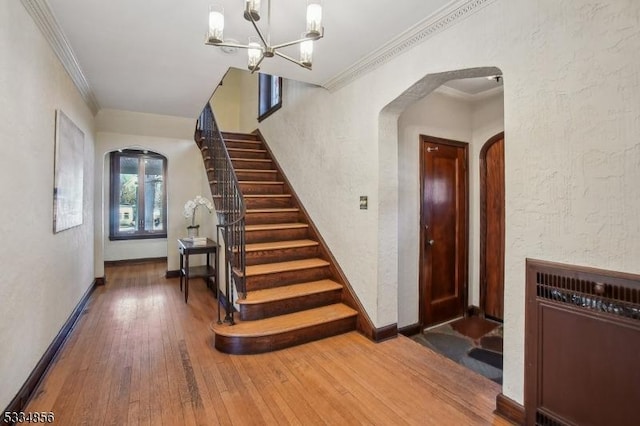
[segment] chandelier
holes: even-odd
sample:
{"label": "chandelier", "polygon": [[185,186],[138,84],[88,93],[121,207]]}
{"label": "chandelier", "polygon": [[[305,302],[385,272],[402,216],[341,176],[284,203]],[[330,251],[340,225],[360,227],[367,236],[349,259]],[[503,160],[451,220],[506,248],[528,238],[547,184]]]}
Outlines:
{"label": "chandelier", "polygon": [[[274,45],[270,44],[269,33],[266,37],[256,23],[260,20],[260,6],[261,0],[245,0],[244,18],[251,22],[258,36],[249,37],[249,41],[246,45],[224,41],[223,37],[224,23],[224,10],[221,4],[215,4],[209,7],[209,30],[207,36],[206,44],[221,47],[247,49],[248,55],[248,68],[252,73],[259,70],[260,65],[264,59],[279,56],[304,68],[312,70],[313,42],[324,36],[324,29],[322,25],[322,7],[321,0],[307,0],[306,30],[299,39]],[[300,59],[297,60],[277,50],[292,45],[300,45]],[[269,0],[267,13],[268,27],[270,27],[271,9],[271,0]]]}

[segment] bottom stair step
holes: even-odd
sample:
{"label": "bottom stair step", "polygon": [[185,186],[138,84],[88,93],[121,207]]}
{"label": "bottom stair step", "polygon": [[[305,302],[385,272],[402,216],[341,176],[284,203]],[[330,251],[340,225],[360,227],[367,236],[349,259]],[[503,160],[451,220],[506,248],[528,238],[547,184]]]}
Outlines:
{"label": "bottom stair step", "polygon": [[334,281],[327,279],[317,281],[301,283],[255,291],[249,292],[245,299],[237,300],[241,320],[245,321],[261,319],[319,307],[340,302],[341,298],[342,286]]}
{"label": "bottom stair step", "polygon": [[357,311],[341,303],[331,305],[260,320],[239,322],[232,326],[212,324],[212,330],[215,334],[215,348],[222,352],[234,354],[249,354],[262,353],[277,350],[355,330],[356,324]]}

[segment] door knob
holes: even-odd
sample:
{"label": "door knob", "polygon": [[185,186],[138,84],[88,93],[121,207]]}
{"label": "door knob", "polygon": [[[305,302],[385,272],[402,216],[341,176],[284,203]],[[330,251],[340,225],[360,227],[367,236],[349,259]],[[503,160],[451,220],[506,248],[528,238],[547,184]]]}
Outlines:
{"label": "door knob", "polygon": [[427,243],[431,246],[433,245],[435,241],[432,239],[428,240]]}

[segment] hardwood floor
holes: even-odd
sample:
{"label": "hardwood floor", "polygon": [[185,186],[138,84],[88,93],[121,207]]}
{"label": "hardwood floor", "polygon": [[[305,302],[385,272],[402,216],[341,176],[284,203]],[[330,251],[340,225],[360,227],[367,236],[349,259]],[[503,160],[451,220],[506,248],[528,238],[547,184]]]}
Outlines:
{"label": "hardwood floor", "polygon": [[499,386],[402,336],[377,344],[354,332],[275,352],[258,355],[228,355],[215,351],[209,325],[216,317],[215,299],[201,280],[193,280],[188,304],[184,303],[177,278],[164,279],[166,263],[150,263],[106,268],[107,284],[95,291],[81,319],[24,411],[54,411],[57,425],[210,425],[221,424],[254,425],[288,424],[461,425],[510,424],[493,414]]}

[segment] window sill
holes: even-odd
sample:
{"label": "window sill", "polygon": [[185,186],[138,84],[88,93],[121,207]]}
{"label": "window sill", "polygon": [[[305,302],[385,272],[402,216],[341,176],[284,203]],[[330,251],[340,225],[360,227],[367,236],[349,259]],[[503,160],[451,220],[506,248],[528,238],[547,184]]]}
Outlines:
{"label": "window sill", "polygon": [[110,241],[117,241],[132,240],[153,239],[157,239],[168,238],[166,233],[161,234],[157,234],[137,235],[115,235],[117,236],[110,235],[109,238]]}

